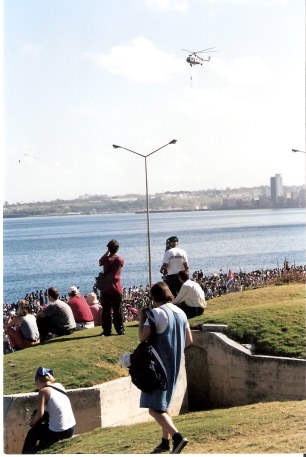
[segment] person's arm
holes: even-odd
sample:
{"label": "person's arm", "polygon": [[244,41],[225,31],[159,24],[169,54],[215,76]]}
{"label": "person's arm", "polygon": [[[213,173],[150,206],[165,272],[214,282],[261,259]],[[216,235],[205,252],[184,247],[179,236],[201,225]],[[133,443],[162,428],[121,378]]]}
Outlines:
{"label": "person's arm", "polygon": [[185,348],[187,348],[193,344],[193,340],[191,331],[189,325],[186,328],[186,335],[185,344]]}
{"label": "person's arm", "polygon": [[165,270],[167,270],[169,262],[169,251],[165,251],[164,253],[162,267],[161,265],[160,272],[161,273],[163,274]]}
{"label": "person's arm", "polygon": [[45,411],[45,407],[50,396],[50,390],[49,388],[45,388],[39,391],[38,400],[38,407],[34,416],[34,417],[31,418],[30,425],[32,427],[38,422],[40,421],[43,416]]}
{"label": "person's arm", "polygon": [[160,269],[160,273],[163,273],[166,269],[167,271],[168,263],[163,263]]}
{"label": "person's arm", "polygon": [[149,326],[144,326],[145,321],[147,317],[145,312],[144,309],[145,308],[140,308],[138,313],[139,321],[139,338],[140,342],[147,341],[148,339],[151,334],[151,327]]}
{"label": "person's arm", "polygon": [[10,316],[7,321],[5,325],[5,328],[9,328],[15,326],[20,325],[20,317],[18,316]]}
{"label": "person's arm", "polygon": [[45,316],[44,311],[47,307],[43,307],[45,308],[40,308],[36,316],[37,317],[43,317]]}
{"label": "person's arm", "polygon": [[188,291],[187,287],[184,287],[184,284],[182,284],[181,288],[177,296],[172,301],[172,303],[176,305],[177,304],[182,303],[187,295]]}
{"label": "person's arm", "polygon": [[109,255],[110,254],[108,250],[102,255],[102,256],[99,260],[99,266],[103,266],[103,263],[104,261]]}
{"label": "person's arm", "polygon": [[186,273],[190,272],[189,271],[189,267],[188,262],[184,262],[183,265]]}

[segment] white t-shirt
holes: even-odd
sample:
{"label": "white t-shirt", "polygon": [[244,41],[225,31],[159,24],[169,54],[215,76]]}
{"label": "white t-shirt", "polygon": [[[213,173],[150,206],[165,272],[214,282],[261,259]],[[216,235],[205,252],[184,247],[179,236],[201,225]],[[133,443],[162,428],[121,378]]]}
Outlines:
{"label": "white t-shirt", "polygon": [[186,252],[182,249],[177,247],[175,247],[168,250],[164,253],[163,263],[167,264],[167,274],[169,275],[176,274],[185,269],[184,267],[184,263],[188,263],[188,260]]}
{"label": "white t-shirt", "polygon": [[200,285],[196,282],[189,279],[183,283],[180,290],[178,294],[173,301],[174,304],[178,304],[184,301],[187,306],[194,307],[200,307],[204,309],[207,305],[204,292]]}
{"label": "white t-shirt", "polygon": [[[159,307],[155,308],[154,307],[151,311],[153,312],[154,321],[156,328],[156,333],[159,334],[163,333],[166,329],[168,325],[168,316],[165,310]],[[182,310],[172,303],[168,302],[166,305],[178,314],[183,313],[184,313]],[[150,326],[149,321],[147,318],[145,322],[144,321],[144,326]],[[187,321],[187,326],[189,326],[189,324]]]}

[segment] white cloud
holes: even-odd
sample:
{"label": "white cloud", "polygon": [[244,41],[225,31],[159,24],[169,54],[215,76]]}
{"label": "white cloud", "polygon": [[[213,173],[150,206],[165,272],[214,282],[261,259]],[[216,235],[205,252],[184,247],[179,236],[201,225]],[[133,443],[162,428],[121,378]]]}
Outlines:
{"label": "white cloud", "polygon": [[230,83],[239,86],[259,86],[266,83],[272,83],[275,76],[264,60],[256,56],[246,56],[232,60],[231,64],[226,63],[220,59],[215,58],[213,63],[212,68],[216,76]]}
{"label": "white cloud", "polygon": [[95,64],[105,69],[112,74],[122,75],[135,82],[159,82],[164,81],[172,74],[183,72],[182,60],[177,58],[158,49],[148,40],[142,37],[138,37],[133,40],[127,45],[113,47],[109,54],[87,54],[90,60]]}
{"label": "white cloud", "polygon": [[171,10],[176,11],[182,13],[186,13],[189,9],[189,2],[186,0],[147,0],[146,3],[148,7],[155,9],[158,11],[167,11]]}
{"label": "white cloud", "polygon": [[72,108],[71,109],[73,113],[79,116],[84,117],[94,117],[98,115],[97,108],[93,105],[95,104],[90,104],[87,106],[76,106]]}
{"label": "white cloud", "polygon": [[24,54],[35,59],[39,57],[43,54],[43,49],[41,45],[27,42],[23,44],[22,50]]}
{"label": "white cloud", "polygon": [[234,5],[243,5],[241,4],[256,6],[261,6],[274,7],[272,6],[280,7],[285,6],[288,4],[288,0],[205,0],[209,3],[214,4],[224,4],[228,3]]}

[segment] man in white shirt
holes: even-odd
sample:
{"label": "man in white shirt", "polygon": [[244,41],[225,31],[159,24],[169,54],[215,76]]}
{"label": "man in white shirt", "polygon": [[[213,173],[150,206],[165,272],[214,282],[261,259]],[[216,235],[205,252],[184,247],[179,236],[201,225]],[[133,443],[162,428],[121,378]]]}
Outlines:
{"label": "man in white shirt", "polygon": [[181,287],[181,283],[178,277],[178,273],[181,271],[185,271],[188,272],[189,268],[188,264],[188,260],[186,252],[182,249],[178,247],[178,238],[175,236],[171,236],[167,241],[167,246],[169,243],[169,249],[166,249],[163,259],[163,263],[159,271],[163,274],[167,273],[166,279],[165,281],[170,289],[173,295],[176,296],[179,291]]}
{"label": "man in white shirt", "polygon": [[172,303],[176,305],[184,311],[188,319],[197,316],[202,315],[207,305],[204,292],[199,283],[189,279],[188,273],[181,271],[178,275],[179,279],[182,284],[181,288],[178,294],[174,299]]}

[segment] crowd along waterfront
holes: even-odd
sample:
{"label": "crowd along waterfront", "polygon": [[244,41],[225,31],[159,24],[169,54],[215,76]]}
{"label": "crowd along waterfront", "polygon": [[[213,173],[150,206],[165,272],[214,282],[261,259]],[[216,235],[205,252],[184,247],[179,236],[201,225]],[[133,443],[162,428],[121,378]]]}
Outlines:
{"label": "crowd along waterfront", "polygon": [[[98,259],[106,250],[106,244],[112,237],[120,242],[120,254],[125,258],[125,265],[122,271],[123,283],[125,287],[146,285],[148,281],[148,272],[146,215],[126,213],[77,216],[64,216],[37,218],[4,219],[4,259],[3,298],[5,302],[11,303],[24,297],[26,293],[54,286],[58,287],[62,294],[66,294],[70,286],[79,285],[82,293],[90,292],[99,271]],[[282,267],[286,258],[290,264],[305,265],[305,218],[304,209],[275,209],[269,210],[216,211],[198,212],[151,213],[151,239],[152,275],[153,283],[162,279],[159,270],[162,261],[166,239],[173,235],[179,236],[180,246],[187,251],[191,272],[202,269],[205,275],[231,270],[249,272],[253,270]]]}

